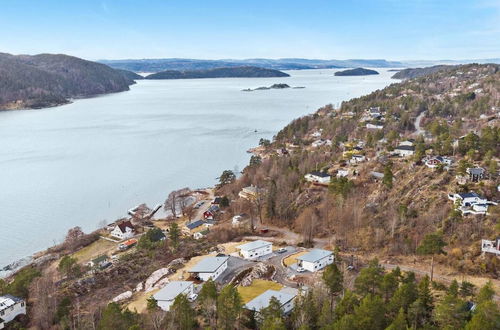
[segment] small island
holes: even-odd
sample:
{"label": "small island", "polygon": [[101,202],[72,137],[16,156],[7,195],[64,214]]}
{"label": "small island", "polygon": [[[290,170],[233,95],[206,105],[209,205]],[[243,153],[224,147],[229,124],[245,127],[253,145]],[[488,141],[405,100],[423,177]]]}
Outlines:
{"label": "small island", "polygon": [[262,67],[248,66],[241,66],[239,67],[226,67],[202,70],[189,70],[185,71],[173,70],[169,70],[155,73],[147,76],[145,79],[190,79],[213,78],[249,78],[272,77],[289,77],[289,74],[283,72],[278,70],[261,68]]}
{"label": "small island", "polygon": [[281,83],[277,83],[279,84],[274,84],[268,87],[264,86],[253,89],[249,88],[241,90],[247,92],[252,91],[267,90],[274,89],[286,89],[290,88],[295,89],[301,89],[306,88],[301,86],[297,87],[291,87],[287,84]]}
{"label": "small island", "polygon": [[356,68],[354,69],[350,69],[342,71],[337,72],[333,75],[338,76],[354,76],[373,75],[377,75],[380,73],[374,70],[362,68]]}

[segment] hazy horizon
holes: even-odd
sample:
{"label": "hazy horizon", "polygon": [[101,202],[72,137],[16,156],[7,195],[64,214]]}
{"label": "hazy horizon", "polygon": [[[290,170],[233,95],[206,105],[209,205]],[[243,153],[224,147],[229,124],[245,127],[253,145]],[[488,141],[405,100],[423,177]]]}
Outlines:
{"label": "hazy horizon", "polygon": [[172,2],[153,0],[145,4],[130,0],[97,0],[62,2],[51,0],[40,2],[33,0],[5,0],[0,6],[0,27],[5,32],[0,41],[0,51],[13,54],[62,53],[93,60],[186,58],[214,60],[218,59],[289,58],[328,59],[384,59],[394,61],[431,61],[500,58],[500,2],[488,0],[474,1],[450,1],[414,0],[404,1],[386,0],[378,1],[358,0],[347,3],[315,0],[308,3],[278,0],[271,3],[259,0],[249,3],[225,1],[204,2],[200,1]]}

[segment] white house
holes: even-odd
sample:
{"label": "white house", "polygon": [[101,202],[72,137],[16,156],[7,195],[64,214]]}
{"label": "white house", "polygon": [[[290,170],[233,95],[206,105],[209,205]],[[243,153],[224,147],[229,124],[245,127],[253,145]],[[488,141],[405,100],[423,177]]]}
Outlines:
{"label": "white house", "polygon": [[311,146],[316,148],[317,147],[326,146],[330,146],[332,145],[332,141],[328,139],[319,139],[315,141],[311,144]]}
{"label": "white house", "polygon": [[377,125],[369,123],[367,125],[366,123],[366,128],[369,129],[382,129],[385,127],[382,125]]}
{"label": "white house", "polygon": [[448,197],[451,200],[455,202],[458,200],[462,206],[470,206],[474,204],[484,204],[488,202],[489,201],[485,198],[474,192],[469,192],[467,193],[461,193],[449,194]]}
{"label": "white house", "polygon": [[183,294],[189,297],[194,293],[194,283],[190,281],[172,281],[159,291],[152,297],[157,301],[158,307],[165,311],[169,311],[171,306],[174,302],[175,299],[178,295]]}
{"label": "white house", "polygon": [[343,177],[347,177],[349,175],[349,171],[348,169],[340,168],[339,170],[338,168],[337,175],[336,175],[338,178]]}
{"label": "white house", "polygon": [[350,163],[354,164],[357,163],[364,162],[366,159],[367,158],[363,155],[353,155],[350,160]]}
{"label": "white house", "polygon": [[24,300],[20,298],[7,294],[0,297],[0,329],[4,327],[8,323],[15,319],[15,317],[19,315],[26,314],[26,305]]}
{"label": "white house", "polygon": [[305,175],[304,178],[309,182],[317,183],[322,184],[329,184],[330,180],[330,175],[326,173],[322,172],[314,171]]}
{"label": "white house", "polygon": [[463,214],[486,214],[488,209],[488,205],[497,205],[497,203],[490,201],[474,192],[470,192],[466,193],[461,193],[449,194],[448,198],[456,203],[458,201],[460,204],[458,208]]}
{"label": "white house", "polygon": [[261,240],[257,240],[235,247],[240,250],[240,254],[246,259],[251,260],[256,259],[262,256],[268,255],[272,253],[272,244],[273,243]]}
{"label": "white house", "polygon": [[123,240],[124,239],[128,239],[134,236],[135,232],[135,228],[130,221],[124,221],[120,223],[112,230],[111,235],[112,236],[119,239]]}
{"label": "white house", "polygon": [[262,191],[263,190],[255,186],[251,185],[252,186],[245,187],[238,193],[239,197],[249,200],[253,200],[257,198]]}
{"label": "white house", "polygon": [[425,161],[425,165],[430,168],[435,168],[441,164],[442,164],[445,166],[450,166],[452,163],[452,159],[451,159],[447,157],[439,156],[435,156],[437,157],[431,157],[426,159]]}
{"label": "white house", "polygon": [[414,146],[414,142],[416,142],[412,139],[408,139],[408,140],[403,141],[400,143],[398,144],[401,146]]}
{"label": "white house", "polygon": [[477,168],[467,168],[466,171],[469,176],[469,179],[473,182],[478,182],[484,178],[485,171],[484,169],[480,167],[475,167]]}
{"label": "white house", "polygon": [[496,256],[500,256],[500,237],[496,239],[496,241],[487,240],[483,239],[481,243],[481,251],[487,253],[492,253],[498,255]]}
{"label": "white house", "polygon": [[273,290],[268,290],[263,293],[252,300],[245,305],[246,309],[254,311],[258,313],[263,309],[268,307],[272,297],[275,297],[280,303],[281,308],[284,314],[290,313],[293,308],[294,304],[294,300],[298,294],[298,290],[291,288],[284,288],[279,291]]}
{"label": "white house", "polygon": [[201,280],[206,281],[210,279],[215,280],[227,269],[227,266],[229,257],[206,257],[199,262],[188,271],[190,273],[196,278],[198,278]]}
{"label": "white house", "polygon": [[394,150],[395,153],[402,157],[406,157],[411,156],[413,155],[415,151],[415,147],[414,146],[402,145],[398,145]]}
{"label": "white house", "polygon": [[322,269],[328,265],[333,263],[334,259],[333,253],[331,251],[320,249],[313,249],[305,254],[296,258],[298,262],[297,263],[298,266],[303,268],[311,272],[315,272]]}

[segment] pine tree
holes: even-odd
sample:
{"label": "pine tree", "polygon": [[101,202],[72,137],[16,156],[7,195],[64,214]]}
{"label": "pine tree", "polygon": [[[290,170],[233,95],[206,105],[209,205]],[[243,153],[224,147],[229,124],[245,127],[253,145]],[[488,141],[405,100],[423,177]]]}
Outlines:
{"label": "pine tree", "polygon": [[359,306],[355,307],[354,317],[356,326],[355,329],[364,329],[379,330],[385,329],[386,323],[385,311],[383,302],[380,296],[369,294],[361,301]]}
{"label": "pine tree", "polygon": [[382,181],[382,182],[386,187],[391,188],[392,188],[393,184],[393,175],[391,167],[388,165],[386,165],[384,169],[384,175]]}
{"label": "pine tree", "polygon": [[335,308],[334,314],[335,320],[339,320],[345,316],[354,313],[354,311],[355,307],[359,305],[359,301],[352,291],[348,290],[346,290],[343,297],[337,304]]}
{"label": "pine tree", "polygon": [[190,330],[194,328],[195,322],[195,313],[190,304],[186,296],[180,293],[175,299],[171,309],[172,320],[180,330]]}
{"label": "pine tree", "polygon": [[175,222],[174,222],[170,225],[169,232],[169,236],[172,246],[174,249],[175,250],[178,248],[179,244],[180,236],[180,232],[178,224]]}
{"label": "pine tree", "polygon": [[341,293],[343,289],[343,275],[338,268],[336,264],[329,264],[325,269],[322,275],[322,278],[325,284],[328,288],[331,296],[330,305],[333,305],[333,301],[334,297]]}
{"label": "pine tree", "polygon": [[478,305],[475,310],[472,319],[466,324],[465,330],[475,330],[496,329],[500,329],[500,311],[497,305],[492,301],[485,301]]}
{"label": "pine tree", "polygon": [[230,330],[234,329],[238,325],[242,308],[242,303],[241,298],[236,288],[232,285],[226,285],[221,291],[217,299],[217,328],[219,329]]}
{"label": "pine tree", "polygon": [[217,314],[217,288],[215,283],[211,278],[204,283],[197,300],[198,304],[201,306],[201,310],[202,314],[211,327],[211,328],[215,328],[217,322],[216,318]]}
{"label": "pine tree", "polygon": [[442,328],[451,329],[461,329],[465,324],[466,319],[468,314],[466,303],[462,300],[452,294],[447,294],[444,298],[436,307],[434,311],[434,319],[438,325]]}
{"label": "pine tree", "polygon": [[362,269],[359,275],[356,279],[354,285],[357,293],[361,295],[365,295],[368,293],[374,294],[380,292],[380,288],[382,280],[383,275],[383,271],[382,267],[378,264],[378,260],[374,258],[370,263],[368,267]]}
{"label": "pine tree", "polygon": [[396,317],[392,323],[385,329],[388,330],[406,330],[408,329],[405,315],[404,310],[401,308],[398,313]]}

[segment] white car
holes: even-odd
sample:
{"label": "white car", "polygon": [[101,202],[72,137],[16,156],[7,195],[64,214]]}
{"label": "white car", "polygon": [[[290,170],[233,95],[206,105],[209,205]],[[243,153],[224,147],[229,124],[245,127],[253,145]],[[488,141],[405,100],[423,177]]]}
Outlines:
{"label": "white car", "polygon": [[302,267],[298,267],[297,270],[297,272],[301,273],[307,271]]}
{"label": "white car", "polygon": [[283,253],[287,252],[287,249],[285,248],[279,248],[277,251],[277,253]]}
{"label": "white car", "polygon": [[190,295],[186,298],[191,302],[194,302],[197,298],[198,296],[199,295],[194,293]]}

